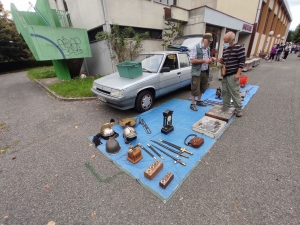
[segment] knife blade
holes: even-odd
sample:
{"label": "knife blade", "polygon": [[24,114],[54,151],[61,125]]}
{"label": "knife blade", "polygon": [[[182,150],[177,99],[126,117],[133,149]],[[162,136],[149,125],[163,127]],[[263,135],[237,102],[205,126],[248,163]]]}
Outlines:
{"label": "knife blade", "polygon": [[177,149],[183,152],[185,152],[189,154],[193,155],[193,153],[186,149],[186,148],[178,146],[174,144],[159,138],[158,140],[164,143]]}

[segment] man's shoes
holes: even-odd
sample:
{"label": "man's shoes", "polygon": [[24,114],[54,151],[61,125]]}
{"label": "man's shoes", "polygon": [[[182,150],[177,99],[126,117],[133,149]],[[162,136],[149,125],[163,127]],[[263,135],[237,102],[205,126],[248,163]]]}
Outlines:
{"label": "man's shoes", "polygon": [[208,106],[202,101],[196,101],[196,105],[201,106]]}
{"label": "man's shoes", "polygon": [[198,111],[198,110],[195,104],[191,104],[190,107],[193,111]]}
{"label": "man's shoes", "polygon": [[242,117],[243,113],[242,110],[236,110],[236,117]]}

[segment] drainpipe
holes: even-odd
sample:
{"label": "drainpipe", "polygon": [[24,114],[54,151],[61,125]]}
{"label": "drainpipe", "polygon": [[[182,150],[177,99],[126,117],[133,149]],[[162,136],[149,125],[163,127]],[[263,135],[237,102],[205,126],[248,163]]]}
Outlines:
{"label": "drainpipe", "polygon": [[58,11],[59,9],[58,5],[57,0],[55,0],[56,8]]}
{"label": "drainpipe", "polygon": [[[106,4],[105,0],[98,0],[101,2],[103,10],[104,17],[105,23],[106,31],[110,33],[111,31],[109,24],[107,15]],[[109,47],[110,55],[114,54],[113,53],[112,48],[110,43],[109,42]],[[111,64],[113,72],[116,72],[113,64],[113,60],[111,60]]]}

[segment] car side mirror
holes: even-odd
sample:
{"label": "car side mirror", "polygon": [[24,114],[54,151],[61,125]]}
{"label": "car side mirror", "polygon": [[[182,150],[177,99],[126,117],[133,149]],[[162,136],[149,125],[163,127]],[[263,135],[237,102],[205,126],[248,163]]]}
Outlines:
{"label": "car side mirror", "polygon": [[160,71],[161,73],[166,72],[170,72],[170,68],[168,67],[162,67],[162,69]]}

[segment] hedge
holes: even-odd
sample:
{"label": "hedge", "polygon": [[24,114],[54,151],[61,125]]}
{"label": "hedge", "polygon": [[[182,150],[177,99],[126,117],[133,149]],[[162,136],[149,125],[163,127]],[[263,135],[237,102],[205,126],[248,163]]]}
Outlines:
{"label": "hedge", "polygon": [[40,67],[45,66],[49,66],[53,65],[51,60],[49,61],[41,61],[29,60],[25,60],[27,61],[9,62],[0,62],[0,73],[4,73],[11,72],[15,71],[26,70],[30,68]]}

